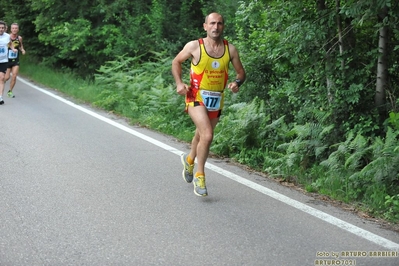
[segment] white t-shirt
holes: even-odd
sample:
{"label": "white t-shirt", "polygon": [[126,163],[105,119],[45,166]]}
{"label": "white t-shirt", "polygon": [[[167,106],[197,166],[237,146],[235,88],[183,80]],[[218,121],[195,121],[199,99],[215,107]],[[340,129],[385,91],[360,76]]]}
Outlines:
{"label": "white t-shirt", "polygon": [[8,62],[8,45],[10,41],[10,35],[7,33],[2,33],[4,34],[0,35],[0,63],[3,63]]}

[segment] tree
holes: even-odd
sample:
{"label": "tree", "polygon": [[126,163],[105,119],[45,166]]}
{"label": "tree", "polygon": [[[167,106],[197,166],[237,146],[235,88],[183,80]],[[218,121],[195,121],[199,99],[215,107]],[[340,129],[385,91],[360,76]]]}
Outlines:
{"label": "tree", "polygon": [[[396,102],[394,88],[398,87],[397,80],[392,74],[397,71],[395,43],[397,43],[398,27],[394,22],[398,19],[398,3],[392,4],[390,0],[380,1],[373,0],[359,1],[320,0],[316,1],[257,1],[242,3],[237,13],[237,27],[240,44],[244,51],[244,61],[251,79],[256,81],[253,87],[247,83],[249,95],[258,96],[269,102],[270,113],[277,117],[286,116],[288,122],[303,123],[310,120],[314,109],[319,109],[330,114],[338,127],[337,137],[352,128],[372,134],[382,128],[384,120],[387,116],[386,110],[393,109],[393,105],[386,107],[386,92],[392,98],[391,102]],[[385,108],[380,120],[376,119],[377,102]],[[380,40],[382,54],[378,52],[378,39],[376,34],[379,30],[382,34]],[[361,121],[367,121],[367,128],[363,127]],[[375,81],[378,75],[378,87]]]}
{"label": "tree", "polygon": [[[388,44],[389,37],[388,32],[388,25],[381,25],[379,30],[378,45],[378,50],[379,54],[377,64],[377,78],[376,83],[375,104],[377,108],[385,105],[386,101],[386,94],[385,92],[388,81],[388,65],[387,56],[389,47]],[[385,5],[381,10],[381,11],[378,15],[381,24],[387,18],[388,14],[388,9]]]}

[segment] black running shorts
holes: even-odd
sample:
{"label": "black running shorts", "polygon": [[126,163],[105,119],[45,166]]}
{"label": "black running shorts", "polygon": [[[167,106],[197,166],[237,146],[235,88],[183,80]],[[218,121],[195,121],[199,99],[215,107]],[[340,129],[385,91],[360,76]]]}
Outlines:
{"label": "black running shorts", "polygon": [[6,73],[8,66],[9,63],[7,62],[3,62],[5,63],[0,63],[0,72]]}

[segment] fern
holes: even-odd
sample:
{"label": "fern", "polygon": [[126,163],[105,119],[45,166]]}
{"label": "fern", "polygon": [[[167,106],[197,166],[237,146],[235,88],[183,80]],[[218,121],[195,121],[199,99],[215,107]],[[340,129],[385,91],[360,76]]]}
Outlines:
{"label": "fern", "polygon": [[398,149],[399,145],[398,137],[399,135],[399,131],[394,131],[389,126],[384,140],[379,137],[377,137],[374,142],[370,147],[373,153],[373,157],[371,162],[364,167],[361,171],[361,175],[369,179],[374,179],[378,183],[385,182],[383,183],[388,184],[392,187],[397,190],[397,183],[399,180],[399,170],[397,166],[399,165],[399,153]]}
{"label": "fern", "polygon": [[[269,118],[266,114],[265,116],[264,103],[261,99],[255,98],[250,104],[240,103],[234,104],[226,108],[220,122],[215,130],[214,142],[213,143],[212,150],[223,155],[229,156],[238,153],[244,148],[259,147],[261,139],[258,137],[262,135],[263,126]],[[228,139],[228,141],[224,140]]]}

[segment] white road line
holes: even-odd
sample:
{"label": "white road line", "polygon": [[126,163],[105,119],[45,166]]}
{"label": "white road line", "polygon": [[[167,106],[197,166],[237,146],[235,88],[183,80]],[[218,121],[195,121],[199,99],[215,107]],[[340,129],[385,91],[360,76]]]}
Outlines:
{"label": "white road line", "polygon": [[[399,251],[399,244],[382,237],[363,229],[314,208],[260,185],[219,167],[210,163],[206,163],[206,168],[207,168],[222,175],[246,186],[288,205],[304,212],[340,228],[357,236],[368,240],[390,250]],[[23,79],[18,77],[19,80],[35,89],[48,95],[81,111],[98,119],[146,141],[173,153],[180,156],[183,152],[145,135],[105,117],[65,99],[35,85]]]}

